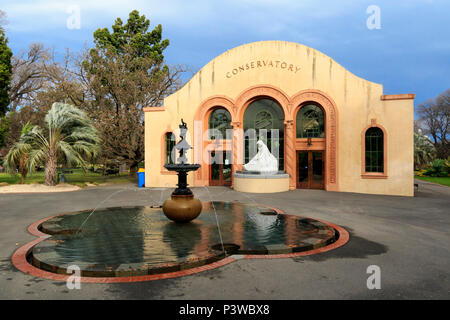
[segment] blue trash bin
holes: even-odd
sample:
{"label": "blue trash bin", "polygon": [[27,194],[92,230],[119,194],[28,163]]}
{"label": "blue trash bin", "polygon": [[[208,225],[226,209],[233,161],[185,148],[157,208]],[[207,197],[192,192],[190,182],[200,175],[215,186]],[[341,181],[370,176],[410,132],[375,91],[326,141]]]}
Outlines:
{"label": "blue trash bin", "polygon": [[144,187],[145,185],[145,169],[141,168],[142,169],[139,169],[137,173],[138,175],[138,187]]}

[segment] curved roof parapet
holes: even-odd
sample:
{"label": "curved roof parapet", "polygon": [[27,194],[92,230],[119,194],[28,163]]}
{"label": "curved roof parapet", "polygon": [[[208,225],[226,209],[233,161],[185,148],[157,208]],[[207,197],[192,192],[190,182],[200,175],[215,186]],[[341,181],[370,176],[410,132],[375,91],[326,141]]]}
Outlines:
{"label": "curved roof parapet", "polygon": [[286,47],[291,46],[292,48],[296,48],[300,47],[306,50],[308,54],[315,54],[326,58],[331,60],[333,65],[334,64],[342,68],[352,76],[361,80],[378,85],[382,85],[379,83],[373,82],[358,76],[353,73],[334,60],[334,59],[318,50],[308,46],[298,43],[289,41],[273,40],[266,40],[262,41],[258,41],[245,44],[241,45],[228,50],[211,60],[205,65],[191,78],[186,82],[180,90],[193,81],[209,66],[227,56],[233,55],[234,53],[238,53],[239,50],[249,47],[253,47],[258,46],[262,44],[268,47],[278,47],[280,50],[282,46]]}

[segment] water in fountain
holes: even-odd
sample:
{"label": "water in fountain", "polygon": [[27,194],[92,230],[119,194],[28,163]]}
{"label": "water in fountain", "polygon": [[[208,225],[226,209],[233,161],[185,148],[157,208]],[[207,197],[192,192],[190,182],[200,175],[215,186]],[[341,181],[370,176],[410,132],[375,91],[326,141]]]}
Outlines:
{"label": "water in fountain", "polygon": [[[90,213],[82,223],[77,230],[76,233],[79,233],[85,224],[93,214],[99,207],[113,196],[120,193],[124,191],[130,190],[135,191],[147,191],[144,187],[144,189],[132,189],[128,187],[126,187],[112,193],[100,202]],[[154,201],[151,195],[150,194],[150,198],[153,203]],[[148,191],[151,191],[151,190],[148,189]]]}
{"label": "water in fountain", "polygon": [[99,206],[109,199],[114,195],[124,191],[128,188],[125,188],[114,192],[107,197],[98,204],[91,212],[83,222],[80,226],[77,231],[77,233],[79,233],[84,225],[89,219],[91,216],[96,210]]}
{"label": "water in fountain", "polygon": [[[214,262],[231,254],[274,254],[289,253],[317,248],[333,242],[337,235],[333,228],[315,220],[286,214],[279,214],[274,210],[265,206],[235,202],[212,201],[215,194],[209,188],[205,187],[211,202],[203,202],[203,213],[196,219],[189,223],[175,223],[168,220],[160,208],[142,207],[126,207],[98,208],[94,213],[90,210],[55,217],[42,223],[39,230],[52,236],[34,246],[29,257],[32,264],[50,272],[65,273],[65,266],[75,263],[80,266],[83,276],[124,276],[172,272]],[[89,216],[89,226],[84,226],[82,232],[76,235],[72,232]]]}
{"label": "water in fountain", "polygon": [[211,205],[212,203],[212,208],[213,208],[216,220],[216,222],[218,230],[219,236],[221,243],[222,250],[224,255],[226,255],[224,244],[221,232],[220,227],[219,221],[216,209],[210,193],[208,188],[205,185],[204,187],[207,191],[210,199]]}

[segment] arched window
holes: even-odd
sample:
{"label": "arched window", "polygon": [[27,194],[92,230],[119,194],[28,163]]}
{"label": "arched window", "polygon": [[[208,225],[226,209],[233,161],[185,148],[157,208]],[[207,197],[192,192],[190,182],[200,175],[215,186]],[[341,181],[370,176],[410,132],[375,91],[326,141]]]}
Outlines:
{"label": "arched window", "polygon": [[279,165],[279,170],[284,170],[284,113],[282,108],[275,100],[267,98],[262,98],[252,101],[245,110],[243,122],[244,136],[244,163],[248,163],[253,156],[257,153],[257,147],[256,143],[260,139],[266,144],[268,148],[275,157],[277,157]]}
{"label": "arched window", "polygon": [[372,127],[366,130],[365,137],[365,172],[371,172],[384,173],[384,135],[382,129],[376,127]]}
{"label": "arched window", "polygon": [[221,139],[227,139],[226,133],[227,129],[231,129],[231,115],[226,109],[222,108],[218,108],[211,112],[209,119],[210,139],[214,140],[217,138],[221,137]]}
{"label": "arched window", "polygon": [[175,135],[171,132],[167,132],[165,135],[165,140],[164,138],[165,144],[165,155],[164,160],[165,164],[174,164],[175,162],[175,143]]}
{"label": "arched window", "polygon": [[296,119],[296,138],[324,138],[324,115],[323,111],[320,107],[316,105],[311,104],[301,107],[297,114]]}

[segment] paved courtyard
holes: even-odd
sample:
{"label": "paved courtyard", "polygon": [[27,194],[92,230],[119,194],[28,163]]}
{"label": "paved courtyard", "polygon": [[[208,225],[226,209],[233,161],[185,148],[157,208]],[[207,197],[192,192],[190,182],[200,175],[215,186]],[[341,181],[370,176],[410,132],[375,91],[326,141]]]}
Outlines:
{"label": "paved courtyard", "polygon": [[[415,198],[326,192],[319,190],[298,190],[275,194],[242,194],[225,187],[191,188],[202,201],[217,200],[236,200],[244,202],[263,204],[279,208],[287,213],[321,219],[340,225],[350,232],[350,241],[344,246],[332,251],[316,255],[296,258],[240,260],[217,269],[179,278],[146,282],[121,284],[93,284],[81,283],[81,290],[68,290],[66,283],[32,277],[15,269],[11,262],[11,256],[16,249],[34,239],[26,230],[30,224],[45,217],[64,212],[100,207],[159,204],[170,195],[171,189],[140,189],[132,185],[122,185],[89,188],[74,192],[47,194],[0,194],[0,299],[450,299],[450,188],[416,180],[419,185]],[[366,284],[368,276],[366,270],[369,265],[378,265],[381,269],[381,290],[368,290]]]}

